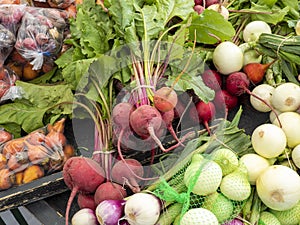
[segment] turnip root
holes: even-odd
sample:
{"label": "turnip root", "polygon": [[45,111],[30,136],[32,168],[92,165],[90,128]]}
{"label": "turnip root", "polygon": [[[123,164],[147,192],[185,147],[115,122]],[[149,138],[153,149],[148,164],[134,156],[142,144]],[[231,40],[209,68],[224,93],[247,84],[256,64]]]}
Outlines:
{"label": "turnip root", "polygon": [[220,43],[215,49],[213,53],[213,63],[217,69],[221,74],[227,75],[231,73],[236,72],[241,70],[243,66],[243,51],[237,45],[232,42],[228,41],[227,41]]}
{"label": "turnip root", "polygon": [[119,184],[112,182],[108,181],[99,185],[95,192],[94,197],[95,204],[98,205],[103,201],[106,200],[121,200],[127,197],[127,193],[125,189]]}
{"label": "turnip root", "polygon": [[127,158],[129,159],[124,159],[116,162],[113,167],[111,171],[111,176],[113,181],[120,184],[124,184],[128,185],[131,190],[136,193],[140,191],[139,182],[143,179],[144,171],[143,167],[141,163],[135,159],[133,159]]}
{"label": "turnip root", "polygon": [[162,87],[156,91],[153,97],[153,99],[154,107],[160,111],[161,112],[166,112],[174,109],[177,103],[178,99],[177,94],[172,88],[168,87]]}
{"label": "turnip root", "polygon": [[105,179],[104,171],[102,167],[98,163],[91,159],[86,157],[76,156],[77,157],[72,157],[67,160],[64,165],[63,170],[63,178],[66,185],[71,189],[71,193],[69,199],[67,203],[67,207],[65,215],[66,225],[68,225],[69,221],[69,213],[71,205],[77,193],[79,192],[87,194],[88,193],[93,193],[101,183],[103,183]]}

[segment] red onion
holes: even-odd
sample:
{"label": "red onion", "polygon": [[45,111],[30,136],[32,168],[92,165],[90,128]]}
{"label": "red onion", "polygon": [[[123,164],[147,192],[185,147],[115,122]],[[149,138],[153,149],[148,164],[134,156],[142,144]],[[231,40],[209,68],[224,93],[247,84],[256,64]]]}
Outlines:
{"label": "red onion", "polygon": [[222,224],[223,225],[244,225],[244,224],[241,220],[237,219],[233,219],[232,221]]}
{"label": "red onion", "polygon": [[124,213],[124,206],[126,201],[124,200],[104,200],[98,205],[95,212],[96,212],[96,216],[98,221],[100,224],[101,225],[114,225],[118,224],[118,222],[123,215]]}

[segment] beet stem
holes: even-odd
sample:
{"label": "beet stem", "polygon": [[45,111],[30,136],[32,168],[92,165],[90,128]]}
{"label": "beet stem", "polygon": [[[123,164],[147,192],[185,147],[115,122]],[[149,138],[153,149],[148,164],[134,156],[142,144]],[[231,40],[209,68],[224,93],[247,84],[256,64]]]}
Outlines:
{"label": "beet stem", "polygon": [[244,87],[245,92],[261,101],[265,104],[273,111],[275,115],[277,120],[278,120],[279,126],[281,129],[282,127],[282,125],[279,119],[278,114],[272,105],[271,105],[263,99],[260,97],[252,93],[248,88]]}
{"label": "beet stem", "polygon": [[68,225],[69,223],[69,215],[71,206],[74,199],[79,189],[79,187],[77,186],[75,186],[73,187],[68,200],[67,205],[65,216],[65,224]]}
{"label": "beet stem", "polygon": [[141,180],[144,180],[145,181],[157,179],[158,177],[151,178],[147,178],[139,176],[132,170],[124,158],[123,153],[122,155],[121,144],[121,140],[124,133],[124,129],[123,128],[120,132],[117,144],[118,154],[123,163],[124,163],[133,176]]}

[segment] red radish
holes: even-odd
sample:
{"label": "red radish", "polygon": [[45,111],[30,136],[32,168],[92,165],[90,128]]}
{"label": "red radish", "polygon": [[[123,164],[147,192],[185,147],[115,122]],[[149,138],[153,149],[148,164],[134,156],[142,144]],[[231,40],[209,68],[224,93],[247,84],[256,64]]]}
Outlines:
{"label": "red radish", "polygon": [[156,91],[153,97],[153,103],[155,108],[162,112],[166,112],[174,109],[178,101],[177,93],[171,88],[169,87],[163,87],[157,90]]}
{"label": "red radish", "polygon": [[221,89],[222,81],[221,76],[217,71],[213,70],[205,70],[202,75],[203,82],[210,88],[216,91],[220,90]]}
{"label": "red radish", "polygon": [[141,163],[135,159],[128,158],[116,162],[113,167],[111,171],[112,182],[113,181],[120,184],[124,184],[128,185],[130,189],[134,192],[140,192],[139,181],[143,179],[144,171],[144,169]]}
{"label": "red radish", "polygon": [[95,192],[95,191],[100,184],[104,182],[105,178],[105,173],[102,167],[96,162],[92,159],[80,156],[75,156],[70,158],[65,162],[62,173],[65,184],[71,189],[71,193],[67,205],[65,216],[66,225],[68,225],[69,221],[69,213],[71,205],[75,197],[78,192],[87,194]]}
{"label": "red radish", "polygon": [[238,102],[238,100],[237,96],[231,94],[226,90],[220,90],[216,92],[215,97],[213,102],[216,107],[216,109],[224,109],[224,106],[226,110],[230,110],[237,106]]}
{"label": "red radish", "polygon": [[266,70],[278,59],[276,59],[271,62],[266,64],[256,63],[249,63],[243,66],[243,70],[246,74],[251,82],[254,84],[257,84],[262,81],[266,72]]}
{"label": "red radish", "polygon": [[200,101],[196,104],[196,108],[198,116],[200,121],[205,127],[209,134],[210,134],[210,129],[208,123],[212,120],[216,113],[216,110],[214,104],[211,102],[206,103],[202,101]]}
{"label": "red radish", "polygon": [[112,182],[108,181],[99,185],[95,192],[94,197],[95,204],[98,205],[103,201],[106,200],[121,200],[127,197],[127,193],[125,189],[119,184]]}
{"label": "red radish", "polygon": [[80,208],[80,209],[87,208],[94,210],[95,210],[97,206],[94,200],[94,195],[92,194],[87,194],[79,193],[77,197],[77,203]]}

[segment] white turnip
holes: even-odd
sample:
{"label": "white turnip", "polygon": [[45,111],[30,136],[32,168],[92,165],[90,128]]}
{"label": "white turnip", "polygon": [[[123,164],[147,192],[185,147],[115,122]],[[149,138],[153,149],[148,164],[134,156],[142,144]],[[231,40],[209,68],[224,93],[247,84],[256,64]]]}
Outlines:
{"label": "white turnip", "polygon": [[229,18],[229,12],[227,8],[221,4],[217,3],[218,4],[213,4],[207,7],[208,10],[212,10],[217,12],[221,15],[222,15],[225,20],[228,20]]}
{"label": "white turnip", "polygon": [[241,70],[243,66],[243,51],[237,45],[232,42],[228,41],[225,41],[221,43],[214,49],[213,56],[213,63],[217,70],[222,74],[227,75]]}
{"label": "white turnip", "polygon": [[243,31],[243,39],[245,42],[249,42],[256,41],[262,33],[267,33],[271,34],[272,33],[271,28],[266,22],[262,21],[252,21],[246,25]]}

